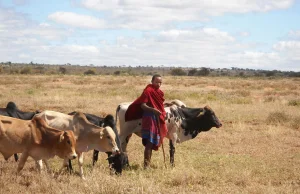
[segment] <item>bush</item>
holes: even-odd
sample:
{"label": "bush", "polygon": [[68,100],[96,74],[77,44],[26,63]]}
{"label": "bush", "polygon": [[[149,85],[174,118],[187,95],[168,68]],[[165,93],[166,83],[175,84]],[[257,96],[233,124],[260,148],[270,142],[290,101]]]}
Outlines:
{"label": "bush", "polygon": [[296,99],[292,100],[291,99],[288,103],[289,106],[300,106],[300,100]]}
{"label": "bush", "polygon": [[198,76],[208,76],[210,74],[210,70],[208,68],[204,68],[204,67],[200,69],[197,73]]}
{"label": "bush", "polygon": [[26,67],[22,68],[23,69],[19,72],[22,74],[30,74],[32,70],[30,67]]}
{"label": "bush", "polygon": [[186,72],[181,68],[174,68],[173,70],[172,68],[171,75],[178,76],[182,76],[186,75]]}
{"label": "bush", "polygon": [[117,71],[116,72],[115,70],[114,75],[120,75],[121,73],[119,70]]}
{"label": "bush", "polygon": [[64,67],[60,67],[59,70],[60,73],[65,74],[67,73],[67,69]]}
{"label": "bush", "polygon": [[193,76],[197,74],[197,69],[192,69],[188,71],[188,76]]}
{"label": "bush", "polygon": [[84,75],[96,75],[96,74],[95,70],[90,69],[86,71],[85,70]]}
{"label": "bush", "polygon": [[289,121],[289,115],[285,114],[287,113],[281,112],[272,112],[272,114],[271,112],[267,118],[267,122],[272,124],[276,124],[281,123],[281,124]]}

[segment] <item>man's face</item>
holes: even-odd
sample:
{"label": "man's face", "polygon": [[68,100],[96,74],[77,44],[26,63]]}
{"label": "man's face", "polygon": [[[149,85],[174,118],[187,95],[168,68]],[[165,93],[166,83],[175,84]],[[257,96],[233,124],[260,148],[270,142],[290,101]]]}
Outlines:
{"label": "man's face", "polygon": [[162,83],[162,78],[160,77],[155,77],[153,81],[152,80],[152,85],[156,88],[160,88],[160,87]]}

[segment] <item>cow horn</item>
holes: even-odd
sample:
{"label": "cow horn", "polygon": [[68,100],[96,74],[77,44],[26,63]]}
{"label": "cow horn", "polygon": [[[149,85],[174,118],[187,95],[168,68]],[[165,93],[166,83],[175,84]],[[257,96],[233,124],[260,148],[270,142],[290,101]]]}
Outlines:
{"label": "cow horn", "polygon": [[60,136],[60,141],[61,143],[64,139],[64,134],[67,132],[63,132]]}
{"label": "cow horn", "polygon": [[102,131],[100,131],[100,139],[102,139],[104,135],[104,132]]}
{"label": "cow horn", "polygon": [[205,109],[202,109],[204,110],[200,112],[197,117],[203,116],[205,113]]}

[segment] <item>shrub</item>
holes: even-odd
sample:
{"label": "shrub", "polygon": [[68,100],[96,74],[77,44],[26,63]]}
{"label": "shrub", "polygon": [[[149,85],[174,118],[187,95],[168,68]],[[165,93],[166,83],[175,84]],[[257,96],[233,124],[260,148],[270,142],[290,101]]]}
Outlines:
{"label": "shrub", "polygon": [[115,70],[114,75],[120,75],[121,73],[119,70],[117,71],[116,72]]}
{"label": "shrub", "polygon": [[289,121],[289,115],[285,114],[287,113],[281,112],[273,112],[269,114],[267,118],[267,122],[268,122],[272,124],[276,124],[281,123],[281,124]]}
{"label": "shrub", "polygon": [[295,100],[290,100],[288,103],[289,106],[300,106],[300,100],[298,99],[293,99]]}
{"label": "shrub", "polygon": [[197,69],[192,69],[188,71],[188,76],[192,76],[196,75],[197,71]]}
{"label": "shrub", "polygon": [[300,116],[296,117],[295,117],[291,120],[290,127],[297,130],[300,130],[300,122],[299,122],[300,120]]}
{"label": "shrub", "polygon": [[26,67],[22,68],[23,69],[19,72],[22,74],[30,74],[32,70],[30,67]]}
{"label": "shrub", "polygon": [[67,73],[67,69],[64,67],[60,67],[59,70],[60,73],[65,74]]}
{"label": "shrub", "polygon": [[174,68],[173,70],[172,68],[171,75],[178,76],[182,76],[186,75],[186,72],[181,68]]}
{"label": "shrub", "polygon": [[86,71],[85,70],[84,75],[95,75],[96,74],[95,70],[90,69]]}

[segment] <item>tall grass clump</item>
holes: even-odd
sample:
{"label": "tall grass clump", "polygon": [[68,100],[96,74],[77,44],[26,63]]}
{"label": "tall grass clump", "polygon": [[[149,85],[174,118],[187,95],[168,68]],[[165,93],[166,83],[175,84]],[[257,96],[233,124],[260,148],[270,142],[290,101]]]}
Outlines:
{"label": "tall grass clump", "polygon": [[288,122],[290,119],[288,114],[284,112],[282,112],[276,111],[278,112],[273,112],[269,113],[268,117],[267,118],[267,122],[273,124],[282,124]]}
{"label": "tall grass clump", "polygon": [[288,105],[291,106],[300,106],[300,99],[292,99],[294,100],[289,100]]}

